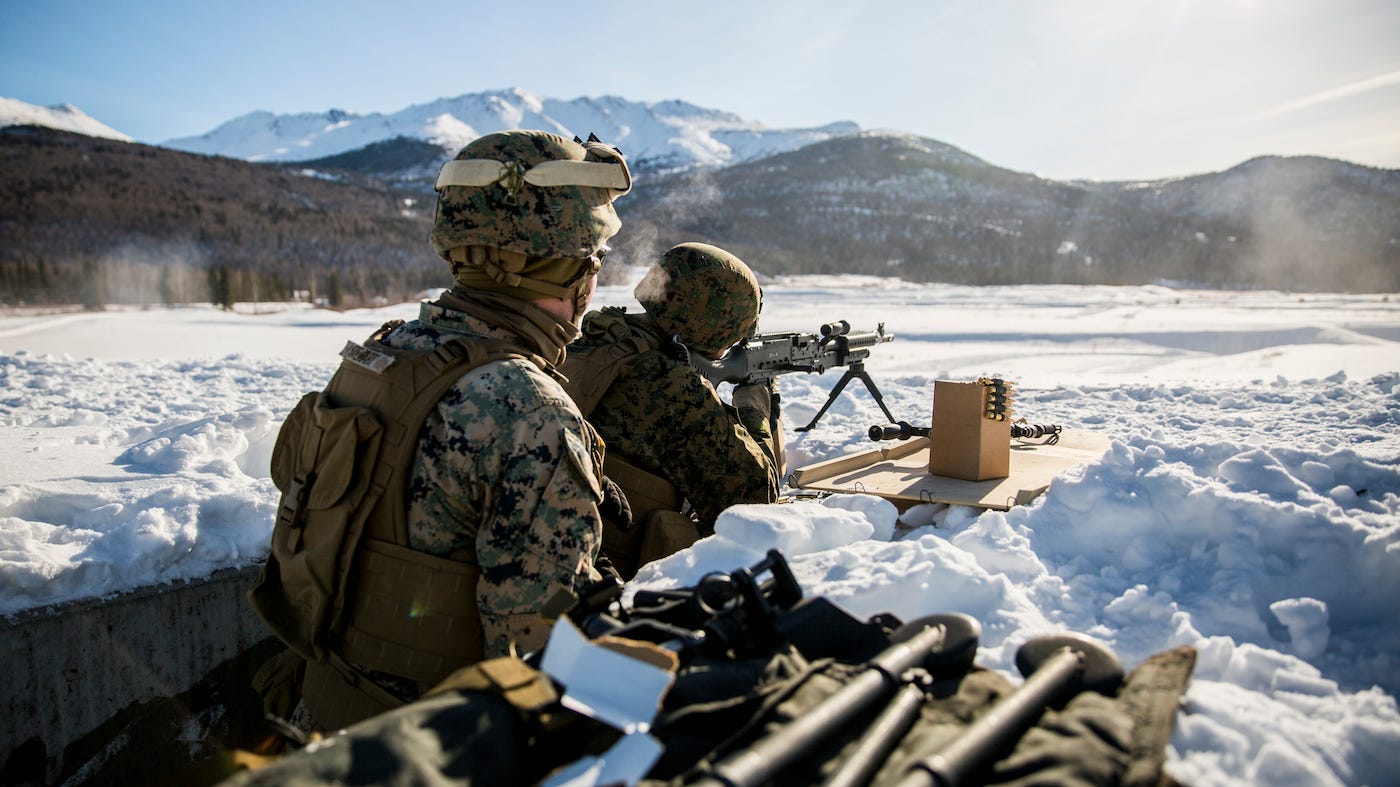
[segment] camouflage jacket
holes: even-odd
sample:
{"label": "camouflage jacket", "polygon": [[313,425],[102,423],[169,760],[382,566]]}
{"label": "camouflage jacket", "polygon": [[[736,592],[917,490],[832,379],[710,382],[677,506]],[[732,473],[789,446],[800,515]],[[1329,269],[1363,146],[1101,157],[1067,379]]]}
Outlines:
{"label": "camouflage jacket", "polygon": [[[526,360],[491,362],[468,372],[448,390],[424,425],[407,492],[407,523],[410,547],[441,556],[473,549],[482,573],[477,592],[487,658],[508,654],[512,640],[525,652],[543,645],[548,632],[537,617],[540,607],[560,588],[572,589],[599,576],[594,565],[602,537],[599,513],[602,443],[554,378]],[[390,347],[428,349],[456,336],[473,335],[502,339],[549,358],[555,354],[532,346],[513,331],[435,303],[423,303],[419,319],[400,326],[383,339]]]}
{"label": "camouflage jacket", "polygon": [[[647,471],[669,480],[692,505],[704,535],[712,532],[716,517],[726,508],[734,504],[775,502],[779,494],[779,479],[766,420],[756,412],[742,412],[724,403],[712,385],[690,366],[670,356],[663,349],[667,340],[645,314],[629,315],[614,307],[588,313],[584,318],[582,336],[570,347],[597,347],[640,338],[648,347],[624,364],[587,419],[613,451]],[[567,361],[562,369],[567,376],[571,367]]]}

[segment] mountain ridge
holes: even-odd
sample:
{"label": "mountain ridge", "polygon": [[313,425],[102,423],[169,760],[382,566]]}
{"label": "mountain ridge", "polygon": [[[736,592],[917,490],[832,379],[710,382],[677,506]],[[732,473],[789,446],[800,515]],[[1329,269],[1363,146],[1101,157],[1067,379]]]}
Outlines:
{"label": "mountain ridge", "polygon": [[102,138],[133,142],[134,138],[102,123],[71,104],[65,103],[48,107],[37,106],[12,98],[0,97],[0,128],[15,125],[34,125]]}
{"label": "mountain ridge", "polygon": [[749,260],[760,260],[768,272],[864,272],[910,279],[975,284],[1038,283],[1129,284],[1167,282],[1198,287],[1389,291],[1400,289],[1400,172],[1316,157],[1260,157],[1223,173],[1151,182],[1053,181],[999,167],[946,144],[912,135],[863,132],[726,168],[658,176],[622,208],[626,231],[614,244],[624,255],[645,259],[683,240],[710,240]]}
{"label": "mountain ridge", "polygon": [[355,114],[336,109],[321,113],[281,115],[257,111],[231,120],[202,135],[165,140],[160,146],[190,152],[222,155],[254,161],[304,161],[338,155],[396,137],[421,140],[437,145],[448,155],[482,134],[515,128],[535,128],[567,136],[586,136],[591,133],[624,150],[636,170],[659,170],[704,166],[721,166],[799,147],[811,142],[860,130],[853,122],[838,122],[807,129],[772,129],[729,112],[705,108],[684,101],[638,102],[611,95],[564,100],[547,98],[515,87],[441,98],[388,113]]}
{"label": "mountain ridge", "polygon": [[[1319,157],[1258,156],[1225,171],[1148,181],[1057,181],[1000,167],[952,145],[904,132],[842,129],[806,144],[720,166],[703,166],[657,155],[636,173],[634,192],[617,203],[625,230],[613,241],[615,261],[644,265],[672,243],[697,240],[729,248],[762,274],[843,272],[970,284],[1037,283],[1121,284],[1160,283],[1189,287],[1400,292],[1400,172]],[[112,265],[128,272],[108,289],[121,291],[152,255],[127,253],[112,263],[112,249],[184,248],[199,270],[231,266],[264,295],[341,292],[348,303],[407,297],[442,274],[424,239],[431,219],[432,181],[449,152],[422,137],[394,136],[329,156],[293,162],[260,162],[87,137],[29,126],[0,129],[7,171],[15,173],[0,198],[0,271],[14,280],[0,283],[0,300],[33,299],[45,283],[70,282],[69,293],[94,276],[84,266]],[[706,139],[735,155],[748,133],[724,116]],[[469,100],[506,112],[547,100],[513,93],[513,98],[477,93]],[[615,96],[570,105],[586,114],[608,109],[614,122],[637,106]],[[715,119],[713,112],[684,102],[659,102],[646,110]],[[352,119],[337,110],[317,121],[330,126]],[[140,297],[150,302],[154,285],[149,277]],[[191,278],[183,298],[202,286]],[[378,258],[394,261],[387,275]]]}

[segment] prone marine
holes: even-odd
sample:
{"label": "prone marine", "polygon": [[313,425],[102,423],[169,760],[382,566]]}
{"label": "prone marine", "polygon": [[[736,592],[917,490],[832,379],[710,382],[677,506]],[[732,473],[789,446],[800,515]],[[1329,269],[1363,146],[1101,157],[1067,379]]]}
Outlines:
{"label": "prone marine", "polygon": [[735,504],[777,502],[783,471],[783,439],[778,395],[770,382],[735,386],[728,405],[692,361],[717,359],[755,334],[761,306],[761,290],[749,267],[735,255],[706,243],[683,243],[668,250],[648,271],[633,292],[645,311],[633,314],[615,306],[589,312],[562,368],[570,395],[609,445],[604,470],[625,492],[637,525],[626,531],[605,519],[604,551],[623,578],[630,578],[641,565],[672,553],[711,533],[719,513]]}

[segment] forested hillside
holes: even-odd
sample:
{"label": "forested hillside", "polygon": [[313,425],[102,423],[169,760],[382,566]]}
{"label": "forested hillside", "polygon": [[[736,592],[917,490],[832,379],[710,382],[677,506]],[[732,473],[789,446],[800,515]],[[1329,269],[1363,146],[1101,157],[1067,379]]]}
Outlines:
{"label": "forested hillside", "polygon": [[1161,281],[1208,288],[1258,288],[1339,291],[1394,291],[1400,288],[1400,173],[1319,158],[1258,158],[1222,173],[1138,184],[1051,181],[999,168],[950,146],[913,136],[868,133],[814,144],[803,149],[716,171],[695,171],[651,182],[626,204],[627,227],[619,247],[644,257],[650,249],[689,239],[704,239],[724,245],[764,272],[855,272],[970,284],[1041,283],[1136,284]]}
{"label": "forested hillside", "polygon": [[[868,132],[836,138],[743,164],[671,174],[638,171],[634,191],[616,203],[624,223],[607,273],[650,261],[671,244],[692,239],[714,243],[740,254],[760,274],[849,272],[968,284],[1042,283],[1133,284],[1160,282],[1192,287],[1385,292],[1400,291],[1400,173],[1319,158],[1260,158],[1221,173],[1146,183],[1058,182],[999,168],[955,148],[911,135]],[[296,164],[258,164],[30,127],[0,129],[0,303],[104,305],[304,299],[339,307],[405,299],[446,283],[446,271],[428,244],[433,208],[432,177],[446,154],[418,140],[391,140],[328,159]]]}
{"label": "forested hillside", "polygon": [[442,285],[445,269],[428,244],[433,205],[422,194],[396,190],[370,178],[333,180],[287,165],[261,165],[31,127],[8,127],[0,135],[0,304],[142,304],[309,299],[340,305],[410,298],[425,287]]}

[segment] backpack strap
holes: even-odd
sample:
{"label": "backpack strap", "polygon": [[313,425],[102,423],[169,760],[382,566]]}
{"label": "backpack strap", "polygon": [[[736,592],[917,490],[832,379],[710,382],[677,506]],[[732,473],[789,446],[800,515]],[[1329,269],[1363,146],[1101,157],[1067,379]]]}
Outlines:
{"label": "backpack strap", "polygon": [[651,347],[641,336],[631,335],[617,342],[601,345],[570,345],[565,361],[557,368],[567,379],[563,385],[585,418],[589,417],[622,370],[638,356]]}
{"label": "backpack strap", "polygon": [[514,345],[496,339],[455,337],[429,351],[393,349],[375,337],[362,346],[349,341],[340,355],[345,359],[325,391],[332,400],[364,404],[377,413],[385,426],[378,461],[374,469],[369,497],[375,501],[365,528],[367,536],[403,546],[408,546],[405,493],[423,425],[444,394],[465,374],[486,363],[512,359],[529,360],[546,371],[550,364]]}

